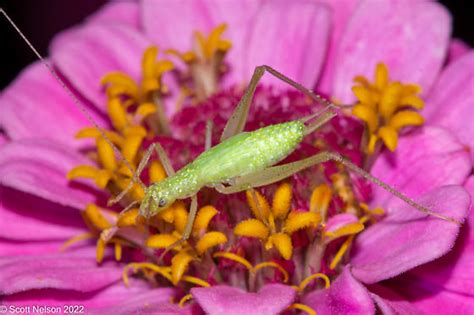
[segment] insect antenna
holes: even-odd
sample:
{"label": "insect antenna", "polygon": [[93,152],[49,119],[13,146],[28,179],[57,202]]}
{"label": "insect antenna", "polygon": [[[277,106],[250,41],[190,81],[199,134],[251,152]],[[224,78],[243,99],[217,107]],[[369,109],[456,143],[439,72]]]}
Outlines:
{"label": "insect antenna", "polygon": [[[123,162],[127,168],[131,171],[132,175],[135,171],[130,163],[122,154],[118,148],[107,136],[105,132],[94,120],[87,110],[81,104],[79,100],[72,91],[61,78],[58,73],[47,59],[45,59],[28,39],[16,24],[10,17],[3,8],[0,7],[0,11],[6,19],[19,35],[31,50],[47,69],[50,73],[66,92],[73,102],[75,106],[79,109],[89,122],[98,130],[100,134],[113,149],[115,153],[119,158],[119,162]],[[138,179],[138,183],[146,190],[146,186]]]}

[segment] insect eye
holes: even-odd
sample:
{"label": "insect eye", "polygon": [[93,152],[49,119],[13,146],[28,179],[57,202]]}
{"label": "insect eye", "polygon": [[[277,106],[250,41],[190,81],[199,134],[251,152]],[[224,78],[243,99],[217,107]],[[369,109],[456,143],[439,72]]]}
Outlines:
{"label": "insect eye", "polygon": [[162,198],[159,200],[158,206],[159,204],[159,207],[164,207],[166,204],[166,200]]}

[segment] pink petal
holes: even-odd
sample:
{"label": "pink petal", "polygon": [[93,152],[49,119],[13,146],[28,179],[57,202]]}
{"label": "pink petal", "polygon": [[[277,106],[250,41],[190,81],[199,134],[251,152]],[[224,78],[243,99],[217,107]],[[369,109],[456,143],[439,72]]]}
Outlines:
{"label": "pink petal", "polygon": [[69,251],[62,253],[28,256],[0,257],[0,268],[2,271],[0,274],[0,294],[9,294],[34,289],[44,289],[48,288],[86,292],[97,290],[109,285],[117,281],[121,278],[122,268],[114,263],[106,263],[98,266],[95,260],[95,248],[88,248],[88,249],[77,251]]}
{"label": "pink petal", "polygon": [[[59,240],[47,241],[18,241],[0,238],[0,257],[13,256],[36,255],[40,255],[48,253],[58,253],[63,245],[65,240],[57,241]],[[90,246],[90,243],[85,242],[72,245],[75,249]]]}
{"label": "pink petal", "polygon": [[318,290],[310,293],[304,297],[302,302],[316,311],[318,315],[333,314],[375,314],[375,308],[373,303],[366,288],[353,277],[349,269],[345,268],[335,281],[331,285],[328,289]]}
{"label": "pink petal", "polygon": [[181,309],[176,305],[171,304],[170,300],[173,296],[173,290],[165,288],[161,289],[153,289],[149,287],[142,281],[135,281],[131,279],[131,283],[128,288],[121,281],[96,292],[86,292],[88,293],[60,290],[46,289],[33,291],[29,291],[18,293],[5,297],[2,302],[6,305],[14,305],[19,307],[35,305],[47,305],[53,307],[60,307],[64,312],[64,305],[79,305],[84,307],[83,313],[90,314],[141,314],[145,313],[162,314],[185,314],[187,309]]}
{"label": "pink petal", "polygon": [[328,219],[328,221],[324,229],[325,229],[326,232],[332,232],[346,225],[359,222],[358,218],[354,215],[352,214],[347,213],[343,214],[339,214],[335,215]]}
{"label": "pink petal", "polygon": [[84,233],[86,229],[79,212],[58,205],[48,201],[13,189],[0,186],[0,198],[2,201],[0,204],[0,237],[11,240],[36,240],[65,240],[77,234]]}
{"label": "pink petal", "polygon": [[469,45],[462,40],[457,38],[453,38],[450,42],[448,50],[447,63],[448,64],[449,64],[468,53],[471,50]]}
{"label": "pink petal", "polygon": [[[444,305],[449,305],[449,309],[444,312],[447,314],[474,314],[474,206],[471,202],[470,214],[462,228],[453,250],[441,258],[428,264],[419,267],[395,279],[390,285],[397,289],[400,293],[405,295],[412,303],[427,313],[433,313],[440,309],[444,309]],[[474,176],[471,176],[465,186],[474,201]]]}
{"label": "pink petal", "polygon": [[376,304],[381,313],[387,315],[394,315],[401,314],[412,315],[420,314],[420,310],[415,307],[414,305],[407,301],[402,297],[398,295],[394,292],[387,288],[379,285],[374,285],[369,288],[373,292],[369,293]]}
{"label": "pink petal", "polygon": [[[267,2],[259,11],[244,49],[246,58],[244,65],[243,80],[248,81],[256,66],[265,64],[273,67],[287,76],[308,87],[313,87],[318,79],[326,51],[329,33],[330,13],[326,6],[318,3],[310,2],[293,2],[291,6],[284,1]],[[262,82],[271,82],[289,89],[289,86],[274,78],[266,79]]]}
{"label": "pink petal", "polygon": [[[430,190],[443,185],[462,184],[470,172],[471,166],[468,154],[464,148],[455,137],[442,128],[425,127],[409,135],[400,138],[399,145],[394,153],[386,153],[377,159],[372,171],[374,175],[410,197],[414,198]],[[397,205],[401,206],[405,203],[379,187],[374,185],[375,197],[371,206],[383,206],[386,210]]]}
{"label": "pink petal", "polygon": [[246,83],[251,77],[244,77],[249,74],[245,71],[244,64],[246,60],[248,45],[248,41],[253,31],[253,26],[255,22],[255,18],[258,14],[265,1],[258,0],[222,1],[208,1],[207,9],[208,9],[215,26],[223,22],[227,23],[228,27],[224,34],[223,38],[230,40],[233,45],[226,56],[226,61],[230,67],[230,71],[223,77],[224,85],[234,85],[243,79]]}
{"label": "pink petal", "polygon": [[453,62],[445,69],[427,101],[426,109],[424,112],[427,122],[433,125],[442,126],[453,132],[458,138],[462,144],[470,148],[471,157],[474,162],[474,125],[473,121],[474,115],[474,51],[472,51]]}
{"label": "pink petal", "polygon": [[6,135],[2,132],[0,132],[0,146],[1,146],[9,141],[9,140]]}
{"label": "pink petal", "polygon": [[321,76],[316,89],[320,93],[329,96],[332,89],[334,72],[338,65],[335,62],[338,49],[340,45],[341,39],[354,11],[361,1],[359,0],[340,0],[336,1],[330,0],[323,0],[322,2],[331,8],[331,22],[330,37],[328,45],[328,50],[324,62]]}
{"label": "pink petal", "polygon": [[286,285],[274,284],[264,286],[258,293],[249,293],[237,288],[222,285],[205,288],[192,288],[191,292],[198,303],[208,315],[218,315],[223,314],[228,315],[251,314],[255,315],[278,314],[288,307],[292,303],[296,293],[294,289]]}
{"label": "pink petal", "polygon": [[66,178],[67,172],[76,166],[83,164],[91,164],[88,160],[73,150],[56,143],[41,139],[26,139],[19,141],[11,142],[0,147],[0,176],[1,184],[54,202],[64,206],[82,209],[88,203],[97,201],[97,192],[90,186],[77,182],[71,183]]}
{"label": "pink petal", "polygon": [[332,96],[345,103],[349,103],[355,99],[351,91],[352,81],[355,75],[363,75],[372,78],[375,67],[378,62],[385,62],[389,69],[391,79],[420,84],[425,94],[429,91],[440,70],[446,54],[451,30],[451,19],[446,9],[437,3],[429,1],[363,1],[356,9],[341,40],[336,59],[337,68],[334,75]]}
{"label": "pink petal", "polygon": [[[90,125],[90,123],[61,85],[53,77],[42,63],[38,62],[28,66],[0,96],[0,125],[12,140],[27,138],[45,138],[55,140],[71,147],[80,147],[87,143],[75,140],[74,135],[83,127]],[[95,122],[101,125],[105,125],[104,119],[99,115],[85,102],[81,102],[80,106],[84,107]]]}
{"label": "pink petal", "polygon": [[124,24],[139,30],[140,24],[139,4],[135,1],[131,1],[111,1],[105,4],[102,8],[87,19],[88,22],[95,23],[111,23]]}
{"label": "pink petal", "polygon": [[143,20],[144,33],[154,42],[160,45],[164,49],[172,48],[183,52],[190,50],[193,46],[193,35],[195,31],[199,31],[205,34],[207,34],[220,23],[225,21],[213,21],[210,9],[211,2],[202,0],[192,1],[181,0],[167,1],[144,0],[141,4],[141,12]]}
{"label": "pink petal", "polygon": [[[356,238],[355,249],[355,254],[351,260],[353,275],[365,283],[373,283],[391,278],[415,267],[440,257],[452,249],[460,228],[457,224],[432,217],[429,217],[407,205],[392,210],[386,218],[370,227]],[[466,216],[470,203],[470,196],[463,187],[452,185],[434,189],[418,199],[418,203],[429,207],[432,211],[446,215],[461,221]]]}
{"label": "pink petal", "polygon": [[50,47],[52,59],[61,72],[82,95],[100,109],[106,108],[106,95],[100,83],[102,77],[106,74],[113,71],[120,71],[126,73],[136,80],[140,77],[142,54],[150,44],[142,35],[132,28],[122,24],[108,24],[102,23],[77,27],[62,33],[55,38]]}

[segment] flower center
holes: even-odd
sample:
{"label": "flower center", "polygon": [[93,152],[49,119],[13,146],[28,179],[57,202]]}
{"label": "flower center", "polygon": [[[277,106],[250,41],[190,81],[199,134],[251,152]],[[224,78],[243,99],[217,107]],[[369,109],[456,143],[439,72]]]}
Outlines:
{"label": "flower center", "polygon": [[[119,214],[111,208],[90,203],[82,214],[90,231],[68,241],[65,246],[90,238],[97,238],[97,262],[103,261],[105,246],[113,243],[116,259],[128,262],[122,275],[126,285],[131,274],[157,285],[173,285],[187,292],[191,286],[226,284],[254,291],[266,283],[281,282],[291,285],[301,294],[306,290],[327,288],[349,257],[349,249],[356,235],[365,229],[366,225],[375,223],[385,213],[381,208],[371,209],[367,206],[371,188],[360,178],[351,174],[344,166],[334,162],[328,162],[299,173],[283,182],[256,190],[252,189],[243,194],[222,195],[211,189],[200,190],[200,200],[203,205],[198,211],[189,239],[167,250],[182,238],[189,215],[189,203],[179,200],[156,216],[146,219],[139,215],[138,205],[144,197],[144,187],[135,182],[121,205],[129,210]],[[212,120],[214,124],[211,143],[215,143],[243,93],[240,89],[219,90],[219,82],[224,72],[224,56],[232,45],[221,37],[226,25],[220,25],[207,37],[196,31],[194,51],[180,53],[175,50],[166,50],[185,62],[188,69],[178,77],[182,95],[178,100],[179,111],[169,122],[164,114],[165,97],[171,92],[161,79],[175,68],[170,59],[157,60],[158,48],[150,47],[143,53],[141,82],[136,82],[126,74],[117,72],[106,74],[102,80],[108,98],[107,109],[112,128],[104,133],[122,154],[123,159],[116,156],[110,143],[104,139],[98,130],[86,128],[78,132],[77,138],[95,138],[97,149],[89,154],[96,165],[79,165],[69,172],[68,179],[91,178],[99,188],[107,190],[111,195],[117,195],[130,184],[148,145],[158,139],[170,156],[173,166],[183,166],[203,151],[206,121]],[[365,123],[365,128],[351,116],[339,116],[305,139],[288,160],[300,159],[327,149],[335,150],[361,165],[365,159],[380,150],[380,140],[391,150],[395,149],[401,127],[420,125],[424,121],[417,112],[405,108],[421,109],[424,104],[417,95],[421,89],[414,85],[389,82],[387,68],[382,64],[378,64],[375,84],[360,76],[354,80],[359,84],[352,89],[360,102],[353,107],[353,114]],[[256,91],[246,130],[254,130],[263,126],[301,118],[321,108],[294,91],[282,91],[260,86]],[[167,176],[163,165],[154,159],[139,180],[148,185],[164,180]],[[309,311],[305,305],[294,303],[291,308]],[[191,297],[185,294],[180,305]],[[364,135],[366,149],[361,151]]]}

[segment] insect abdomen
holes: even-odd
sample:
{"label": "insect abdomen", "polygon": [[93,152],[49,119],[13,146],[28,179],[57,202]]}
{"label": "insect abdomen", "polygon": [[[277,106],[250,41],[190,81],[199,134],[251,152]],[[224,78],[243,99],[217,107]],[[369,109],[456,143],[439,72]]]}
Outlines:
{"label": "insect abdomen", "polygon": [[298,121],[289,122],[273,125],[262,128],[255,131],[242,133],[230,138],[200,155],[192,164],[197,172],[199,178],[203,185],[213,183],[218,183],[231,178],[259,171],[277,163],[290,154],[302,140],[304,133],[304,124]]}

